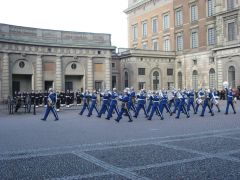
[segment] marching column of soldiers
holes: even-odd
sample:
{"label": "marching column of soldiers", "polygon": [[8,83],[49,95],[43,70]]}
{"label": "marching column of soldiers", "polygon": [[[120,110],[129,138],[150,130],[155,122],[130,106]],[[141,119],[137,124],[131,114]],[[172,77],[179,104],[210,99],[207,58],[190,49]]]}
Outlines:
{"label": "marching column of soldiers", "polygon": [[[105,119],[109,120],[115,115],[115,121],[119,122],[122,119],[123,115],[128,117],[130,123],[141,114],[139,114],[142,110],[147,120],[152,120],[153,116],[158,116],[162,121],[167,114],[171,115],[176,114],[175,118],[180,118],[181,114],[185,115],[188,118],[194,114],[200,113],[200,116],[206,116],[208,112],[212,116],[214,116],[214,112],[220,112],[219,99],[220,99],[216,89],[200,89],[196,95],[194,89],[187,89],[179,90],[174,89],[170,90],[147,91],[143,88],[139,92],[135,92],[134,88],[125,88],[123,92],[117,92],[117,88],[113,88],[113,90],[106,90],[102,92],[98,92],[95,90],[91,92],[87,89],[85,92],[77,91],[75,92],[67,90],[67,91],[56,92],[56,101],[54,105],[56,107],[56,111],[59,111],[61,107],[65,106],[67,108],[73,106],[75,101],[77,106],[82,106],[79,114],[82,115],[87,111],[86,115],[89,117],[95,114],[100,118],[105,114]],[[31,93],[25,92],[21,93],[19,92],[15,92],[13,97],[16,103],[15,112],[17,112],[21,105],[21,102],[25,102],[27,97],[30,99],[30,105],[36,104],[36,107],[43,106],[47,107],[49,96],[49,92],[45,91],[44,93],[40,91],[32,91]],[[232,108],[233,113],[236,114],[235,106],[236,98],[234,98],[232,87],[228,88],[228,84],[224,85],[227,103],[226,107],[225,114],[229,114],[229,107]]]}

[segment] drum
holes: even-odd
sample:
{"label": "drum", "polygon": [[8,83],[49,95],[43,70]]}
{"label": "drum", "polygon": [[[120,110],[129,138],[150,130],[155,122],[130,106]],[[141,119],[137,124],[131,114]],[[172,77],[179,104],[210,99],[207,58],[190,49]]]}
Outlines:
{"label": "drum", "polygon": [[196,103],[197,101],[197,104],[201,105],[203,101],[201,98],[197,98]]}

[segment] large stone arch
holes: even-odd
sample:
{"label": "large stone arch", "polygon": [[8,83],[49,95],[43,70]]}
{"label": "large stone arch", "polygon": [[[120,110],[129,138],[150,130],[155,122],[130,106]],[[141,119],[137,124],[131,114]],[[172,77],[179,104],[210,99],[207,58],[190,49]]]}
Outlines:
{"label": "large stone arch", "polygon": [[65,81],[64,86],[65,91],[68,90],[75,91],[79,90],[83,91],[85,88],[85,70],[84,65],[77,61],[72,61],[68,63],[67,63],[65,67],[64,68],[64,79]]}
{"label": "large stone arch", "polygon": [[[157,90],[162,89],[163,87],[163,81],[162,70],[159,68],[154,68],[152,69],[151,70],[149,76],[150,81],[151,79],[150,85],[150,89],[155,90],[155,89]],[[157,87],[154,88],[154,84],[155,82],[153,81],[157,81],[158,80],[158,84],[157,89],[155,88]],[[158,74],[159,75],[157,80],[156,77],[155,75],[157,75],[158,72]]]}
{"label": "large stone arch", "polygon": [[12,93],[14,93],[16,91],[25,92],[23,91],[28,91],[28,92],[34,89],[34,68],[32,62],[26,59],[18,59],[12,63],[11,73],[12,79]]}

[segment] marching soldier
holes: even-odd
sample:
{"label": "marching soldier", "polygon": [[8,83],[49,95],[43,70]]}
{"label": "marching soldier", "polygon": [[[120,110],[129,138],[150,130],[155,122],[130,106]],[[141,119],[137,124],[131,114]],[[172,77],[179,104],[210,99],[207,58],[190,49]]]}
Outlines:
{"label": "marching soldier", "polygon": [[186,92],[187,98],[188,96],[187,107],[187,111],[191,111],[190,110],[191,105],[194,111],[194,114],[196,114],[196,111],[194,101],[194,90],[193,90]]}
{"label": "marching soldier", "polygon": [[214,89],[212,89],[209,95],[210,97],[211,110],[212,108],[213,110],[213,106],[214,104],[217,108],[219,113],[220,111],[219,102],[218,101],[219,97],[216,90]]}
{"label": "marching soldier", "polygon": [[141,90],[139,95],[137,95],[138,100],[137,104],[137,108],[135,112],[135,115],[133,117],[137,118],[138,115],[141,109],[145,110],[144,111],[145,117],[147,118],[148,116],[145,108],[146,100],[146,94],[144,89]]}
{"label": "marching soldier", "polygon": [[91,99],[91,104],[88,115],[86,116],[90,117],[92,115],[92,111],[95,109],[98,115],[98,112],[99,114],[97,107],[96,108],[97,102],[97,94],[95,89],[92,94],[89,95],[89,96]]}
{"label": "marching soldier", "polygon": [[198,110],[198,109],[200,105],[203,107],[203,100],[205,96],[205,91],[201,88],[198,92],[198,98],[196,100],[197,104],[196,107],[196,111],[195,111],[197,114]]}
{"label": "marching soldier", "polygon": [[114,112],[114,109],[118,116],[119,113],[117,105],[117,99],[118,95],[116,91],[116,88],[113,88],[113,92],[111,94],[111,98],[110,107],[106,118],[104,119],[110,120],[110,119],[112,116],[113,110]]}
{"label": "marching soldier", "polygon": [[40,120],[46,121],[46,120],[48,116],[50,111],[52,111],[52,112],[55,117],[55,121],[59,120],[57,113],[54,106],[56,102],[56,93],[54,93],[52,88],[49,89],[49,94],[47,100],[47,106],[44,117]]}
{"label": "marching soldier", "polygon": [[149,116],[148,120],[151,120],[153,115],[155,114],[153,113],[157,113],[160,117],[162,121],[164,119],[161,112],[159,110],[159,103],[160,99],[159,94],[158,92],[154,93],[156,92],[153,92],[153,97],[152,95],[153,99],[153,103],[150,115]]}
{"label": "marching soldier", "polygon": [[129,111],[129,107],[131,106],[128,106],[129,98],[132,98],[128,96],[128,92],[125,88],[124,93],[124,95],[118,99],[121,101],[122,101],[121,111],[119,113],[117,119],[114,120],[118,122],[121,120],[121,119],[124,112],[126,113],[129,118],[129,121],[127,122],[131,122],[133,121],[131,115]]}
{"label": "marching soldier", "polygon": [[180,91],[178,92],[177,93],[177,97],[178,97],[180,101],[178,109],[178,113],[176,117],[178,120],[180,116],[181,111],[182,112],[184,112],[187,116],[188,119],[190,117],[188,112],[185,107],[185,103],[186,97],[184,96],[185,95],[180,92]]}
{"label": "marching soldier", "polygon": [[87,107],[88,111],[89,111],[88,99],[89,99],[89,92],[87,89],[83,94],[83,106],[81,112],[78,114],[82,115]]}
{"label": "marching soldier", "polygon": [[200,116],[202,116],[203,118],[205,111],[206,107],[208,107],[209,111],[210,114],[211,112],[211,116],[214,116],[214,114],[209,104],[210,102],[210,98],[212,97],[209,96],[210,92],[210,90],[206,90],[205,92],[205,96],[203,104],[202,112]]}
{"label": "marching soldier", "polygon": [[163,110],[166,109],[166,110],[170,115],[171,117],[172,115],[172,113],[168,105],[168,100],[167,91],[162,91],[164,92],[160,92],[162,99],[159,105],[159,109],[161,114],[163,114]]}
{"label": "marching soldier", "polygon": [[102,92],[100,95],[103,99],[102,108],[101,106],[100,112],[99,112],[97,117],[101,118],[101,115],[105,113],[107,111],[108,113],[108,107],[109,103],[110,95],[106,89],[103,94]]}
{"label": "marching soldier", "polygon": [[235,108],[233,102],[233,95],[232,88],[227,89],[229,88],[225,88],[227,96],[227,104],[225,114],[227,115],[228,114],[229,106],[230,105],[231,105],[233,110],[234,114],[236,114]]}
{"label": "marching soldier", "polygon": [[134,104],[135,104],[136,93],[135,92],[133,87],[132,86],[128,94],[129,96],[128,108],[129,110],[132,109],[136,114],[136,109]]}
{"label": "marching soldier", "polygon": [[[150,111],[151,111],[153,103],[153,96],[150,91],[149,93],[148,91],[148,101],[149,101],[147,109],[147,113],[148,115]],[[155,94],[155,92],[152,93]]]}

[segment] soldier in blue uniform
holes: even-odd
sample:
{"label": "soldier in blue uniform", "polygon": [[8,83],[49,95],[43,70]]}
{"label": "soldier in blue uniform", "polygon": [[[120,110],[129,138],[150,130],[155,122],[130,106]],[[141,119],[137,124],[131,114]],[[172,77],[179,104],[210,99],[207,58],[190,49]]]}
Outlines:
{"label": "soldier in blue uniform", "polygon": [[128,117],[129,117],[129,121],[127,122],[131,122],[133,121],[131,115],[129,111],[129,105],[128,107],[129,98],[130,98],[128,94],[128,91],[126,90],[124,90],[124,95],[118,99],[122,102],[120,113],[119,111],[119,113],[117,119],[114,120],[118,122],[119,122],[122,117],[123,113],[125,112]]}
{"label": "soldier in blue uniform", "polygon": [[182,94],[180,91],[178,93],[177,91],[177,96],[180,101],[178,108],[178,113],[176,117],[178,120],[180,116],[181,111],[182,112],[185,113],[187,116],[188,119],[190,117],[188,112],[185,107],[186,101],[185,103],[186,97],[183,92]]}
{"label": "soldier in blue uniform", "polygon": [[138,115],[141,109],[145,110],[144,111],[145,116],[148,117],[145,107],[146,101],[146,94],[144,89],[141,90],[139,95],[137,95],[138,100],[137,104],[137,108],[134,116],[133,117],[137,118]]}
{"label": "soldier in blue uniform", "polygon": [[173,113],[177,113],[176,112],[178,109],[180,102],[180,100],[177,96],[178,91],[181,91],[180,90],[180,89],[177,91],[174,91],[174,108]]}
{"label": "soldier in blue uniform", "polygon": [[171,117],[172,115],[172,113],[168,105],[168,100],[167,91],[163,91],[161,94],[162,98],[159,105],[159,110],[162,115],[164,109],[165,107],[166,111],[170,114]]}
{"label": "soldier in blue uniform", "polygon": [[113,90],[111,94],[111,98],[110,107],[106,118],[104,119],[110,120],[110,119],[112,116],[114,109],[117,114],[118,116],[119,110],[118,112],[117,101],[118,96],[117,89],[115,88],[113,88]]}
{"label": "soldier in blue uniform", "polygon": [[104,93],[101,93],[100,95],[102,98],[102,106],[100,110],[100,112],[99,112],[97,117],[101,118],[101,115],[105,113],[107,111],[108,111],[109,102],[110,96],[109,92],[106,90],[105,89]]}
{"label": "soldier in blue uniform", "polygon": [[55,121],[59,120],[57,113],[54,106],[56,102],[56,93],[54,93],[52,88],[50,88],[49,91],[49,93],[47,101],[47,106],[44,117],[40,120],[46,121],[46,120],[48,116],[50,111],[52,111],[52,112],[55,117]]}
{"label": "soldier in blue uniform", "polygon": [[201,88],[198,93],[198,96],[196,100],[197,104],[196,107],[196,111],[195,111],[197,114],[198,110],[198,109],[200,105],[203,107],[203,100],[205,96],[205,91]]}
{"label": "soldier in blue uniform", "polygon": [[[148,102],[147,113],[148,115],[150,111],[151,111],[153,103],[153,95],[151,95],[151,92],[149,92],[147,93],[149,94],[147,100],[148,98],[149,104]],[[155,92],[152,92],[154,94],[155,96]]]}
{"label": "soldier in blue uniform", "polygon": [[82,115],[87,108],[89,110],[88,100],[89,98],[89,91],[87,90],[82,94],[83,98],[83,105],[82,109],[79,114]]}
{"label": "soldier in blue uniform", "polygon": [[97,93],[95,89],[92,94],[88,96],[91,98],[91,104],[88,115],[86,116],[90,117],[92,115],[92,111],[95,109],[98,115],[98,112],[99,114],[97,107],[96,108],[97,102]]}
{"label": "soldier in blue uniform", "polygon": [[186,91],[186,94],[188,98],[187,103],[187,111],[191,111],[190,110],[191,105],[194,111],[194,114],[196,114],[196,111],[194,101],[194,91],[192,90],[190,91]]}
{"label": "soldier in blue uniform", "polygon": [[153,92],[153,97],[152,95],[153,101],[153,103],[150,115],[149,114],[148,120],[151,120],[153,115],[154,115],[155,111],[160,117],[162,121],[164,119],[161,112],[159,110],[159,103],[160,99],[159,94],[158,92],[154,93],[156,92]]}
{"label": "soldier in blue uniform", "polygon": [[217,91],[214,89],[212,89],[209,95],[210,96],[211,108],[213,111],[213,106],[214,104],[217,108],[219,113],[220,111],[220,109],[218,101],[219,97],[217,94]]}
{"label": "soldier in blue uniform", "polygon": [[211,116],[214,116],[214,114],[209,104],[211,97],[209,96],[210,92],[210,90],[206,90],[203,104],[202,112],[200,116],[202,116],[203,118],[205,111],[206,107],[208,107],[209,111],[210,114],[211,112]]}
{"label": "soldier in blue uniform", "polygon": [[226,89],[228,88],[225,88],[227,96],[227,104],[225,114],[228,114],[229,106],[230,105],[231,105],[234,113],[235,115],[236,113],[233,103],[233,95],[232,88]]}
{"label": "soldier in blue uniform", "polygon": [[135,113],[136,111],[136,109],[134,105],[135,103],[136,94],[133,87],[131,87],[130,91],[128,93],[129,97],[128,106],[129,111],[131,108]]}

